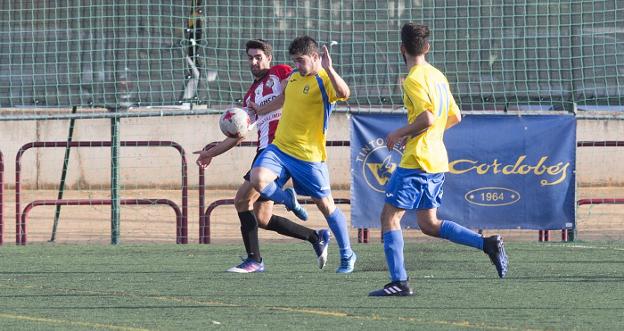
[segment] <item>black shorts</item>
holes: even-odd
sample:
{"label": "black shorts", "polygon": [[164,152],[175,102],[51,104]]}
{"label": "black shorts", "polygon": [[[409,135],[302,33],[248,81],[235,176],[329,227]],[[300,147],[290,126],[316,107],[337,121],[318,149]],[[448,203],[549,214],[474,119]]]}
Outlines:
{"label": "black shorts", "polygon": [[[245,181],[250,182],[250,175],[251,167],[243,177]],[[258,150],[252,162],[252,167],[253,165],[253,164],[257,158],[263,150],[262,148],[262,150]],[[260,196],[257,201],[270,201],[270,199],[265,198],[261,196]]]}

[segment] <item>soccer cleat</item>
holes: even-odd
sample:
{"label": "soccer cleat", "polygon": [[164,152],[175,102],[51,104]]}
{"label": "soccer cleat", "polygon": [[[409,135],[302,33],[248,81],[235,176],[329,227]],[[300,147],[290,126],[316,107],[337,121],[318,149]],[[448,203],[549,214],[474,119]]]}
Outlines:
{"label": "soccer cleat", "polygon": [[381,297],[382,296],[411,296],[414,294],[407,281],[395,281],[385,285],[382,289],[376,290],[369,293],[369,296]]}
{"label": "soccer cleat", "polygon": [[264,272],[265,270],[264,264],[263,261],[258,262],[250,258],[246,258],[248,259],[244,259],[242,263],[234,267],[227,269],[227,272],[238,273],[249,273]]}
{"label": "soccer cleat", "polygon": [[354,270],[354,266],[357,259],[356,253],[352,252],[351,256],[345,258],[341,258],[341,262],[339,267],[336,269],[336,273],[350,273]]}
{"label": "soccer cleat", "polygon": [[285,204],[288,211],[292,211],[295,215],[296,216],[303,221],[305,221],[308,219],[308,215],[306,210],[300,205],[297,199],[295,190],[292,188],[287,188],[285,191],[286,193],[289,197],[290,203],[293,207],[291,208],[288,207],[289,204]]}
{"label": "soccer cleat", "polygon": [[505,251],[502,237],[500,235],[496,235],[484,239],[484,245],[485,251],[494,265],[500,278],[504,278],[508,270],[508,258]]}
{"label": "soccer cleat", "polygon": [[318,265],[320,269],[324,268],[326,264],[328,255],[328,248],[330,240],[330,234],[329,230],[325,229],[320,230],[316,231],[320,240],[316,243],[312,244],[316,254],[317,255]]}

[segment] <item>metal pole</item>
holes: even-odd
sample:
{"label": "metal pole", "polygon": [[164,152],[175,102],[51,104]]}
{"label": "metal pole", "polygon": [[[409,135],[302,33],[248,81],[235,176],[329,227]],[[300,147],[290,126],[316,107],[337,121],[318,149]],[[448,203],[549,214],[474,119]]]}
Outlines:
{"label": "metal pole", "polygon": [[[119,160],[120,140],[119,131],[120,118],[111,118],[111,201],[111,244],[115,245],[119,244],[120,230],[120,209],[119,186],[120,169],[119,168]],[[116,108],[109,110],[113,112],[121,110]]]}
{"label": "metal pole", "polygon": [[[73,139],[73,135],[75,120],[75,118],[70,119],[68,136],[67,140],[68,144],[66,148],[64,158],[63,165],[57,198],[57,200],[61,200],[63,198],[64,188],[65,184],[70,153],[71,148],[70,145]],[[56,205],[53,226],[51,236],[49,242],[54,242],[55,240],[61,209],[61,205]],[[75,105],[72,109],[71,113],[74,114],[77,112],[77,108]]]}

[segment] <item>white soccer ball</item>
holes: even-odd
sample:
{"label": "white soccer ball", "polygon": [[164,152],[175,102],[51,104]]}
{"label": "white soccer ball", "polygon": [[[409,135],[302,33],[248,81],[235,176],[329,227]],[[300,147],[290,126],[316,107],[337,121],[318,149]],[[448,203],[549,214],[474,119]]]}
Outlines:
{"label": "white soccer ball", "polygon": [[221,130],[226,136],[235,138],[245,136],[249,130],[252,123],[251,119],[247,111],[243,109],[239,108],[229,108],[222,114],[219,121],[219,125]]}

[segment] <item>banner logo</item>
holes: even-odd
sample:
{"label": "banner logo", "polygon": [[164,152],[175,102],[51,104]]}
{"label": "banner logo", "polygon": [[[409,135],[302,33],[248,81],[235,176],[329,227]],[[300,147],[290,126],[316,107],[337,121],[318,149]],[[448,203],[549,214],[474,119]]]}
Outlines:
{"label": "banner logo", "polygon": [[362,162],[360,171],[368,186],[373,190],[377,192],[385,192],[385,186],[393,173],[399,165],[402,156],[404,146],[389,151],[383,138],[378,138],[370,141],[361,148],[356,160],[358,162]]}

